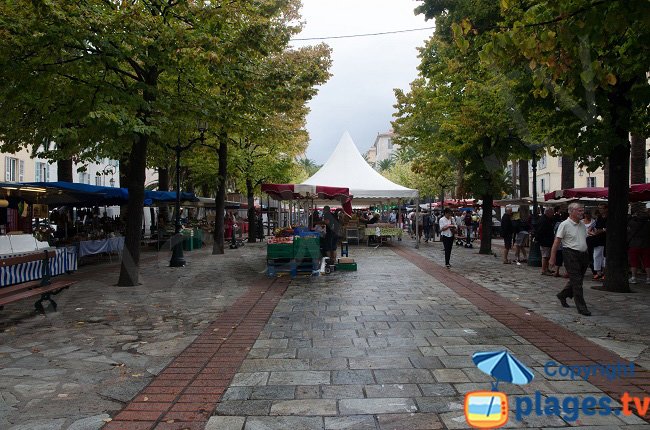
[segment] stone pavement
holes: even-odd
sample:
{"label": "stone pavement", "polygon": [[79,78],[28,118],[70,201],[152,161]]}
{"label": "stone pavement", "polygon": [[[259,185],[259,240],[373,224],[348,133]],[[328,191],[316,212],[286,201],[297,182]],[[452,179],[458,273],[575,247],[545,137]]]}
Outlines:
{"label": "stone pavement", "polygon": [[[351,255],[358,260],[359,272],[339,272],[323,277],[269,280],[264,277],[264,245],[249,245],[216,258],[203,251],[186,254],[191,265],[184,269],[168,269],[166,255],[152,257],[143,267],[143,286],[129,289],[113,288],[117,265],[86,266],[76,276],[85,280],[61,295],[59,313],[31,317],[31,303],[7,307],[0,316],[0,429],[99,429],[171,428],[242,429],[411,429],[468,428],[462,411],[464,393],[475,389],[489,390],[491,379],[471,363],[472,352],[507,348],[535,371],[535,380],[527,386],[499,385],[512,399],[539,391],[545,396],[617,395],[622,390],[647,394],[650,379],[641,367],[633,379],[576,381],[544,375],[543,365],[551,357],[562,363],[592,362],[611,363],[626,358],[649,369],[648,334],[643,331],[650,319],[650,287],[638,286],[638,294],[616,295],[588,289],[585,296],[594,316],[581,318],[573,309],[562,309],[554,296],[565,280],[539,276],[535,268],[501,264],[499,258],[478,255],[475,250],[454,248],[451,272],[443,268],[440,242],[424,244],[416,251],[409,240],[399,246],[375,248],[351,247]],[[577,421],[533,416],[506,424],[512,428],[641,428],[649,425],[636,416],[582,414]]]}
{"label": "stone pavement", "polygon": [[245,247],[215,258],[207,249],[184,254],[190,265],[182,269],[168,268],[169,253],[143,253],[140,286],[129,288],[114,287],[119,271],[118,263],[105,260],[81,266],[79,271],[70,277],[79,282],[57,296],[58,312],[47,311],[46,316],[34,315],[32,301],[26,300],[6,306],[0,313],[0,429],[24,430],[75,429],[99,429],[141,391],[202,332],[230,307],[248,288],[261,280],[267,281],[260,272],[264,265],[260,247]]}
{"label": "stone pavement", "polygon": [[[554,296],[565,280],[538,276],[537,270],[526,266],[505,266],[492,256],[479,256],[475,250],[455,248],[451,272],[442,267],[441,243],[423,244],[418,252],[407,242],[403,246],[374,249],[355,246],[352,251],[359,264],[359,272],[339,272],[329,276],[293,281],[221,400],[206,429],[411,429],[468,428],[463,413],[463,395],[470,390],[489,390],[491,378],[479,371],[470,360],[472,352],[507,349],[534,369],[536,380],[526,386],[501,385],[506,393],[515,397],[539,392],[544,396],[617,396],[626,391],[646,396],[650,388],[648,373],[638,366],[634,378],[612,381],[591,377],[589,382],[546,376],[542,366],[552,358],[562,364],[623,362],[623,358],[639,359],[647,365],[648,334],[640,332],[650,316],[647,300],[650,290],[620,298],[591,290],[586,294],[594,315],[590,320],[560,306]],[[557,416],[543,417],[530,416],[517,423],[511,419],[507,427],[557,428],[576,425],[592,428],[640,428],[649,425],[636,416],[612,415],[582,416],[574,422]],[[630,322],[629,308],[640,310]],[[581,337],[586,336],[609,349],[603,348]],[[620,339],[636,342],[629,347]]]}

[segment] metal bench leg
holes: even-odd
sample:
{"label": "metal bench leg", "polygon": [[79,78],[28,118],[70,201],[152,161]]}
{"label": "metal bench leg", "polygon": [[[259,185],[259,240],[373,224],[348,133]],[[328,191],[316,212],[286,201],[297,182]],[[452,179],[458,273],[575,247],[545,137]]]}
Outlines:
{"label": "metal bench leg", "polygon": [[43,314],[45,314],[45,310],[43,305],[43,301],[49,301],[54,312],[58,311],[57,310],[57,304],[52,298],[53,294],[48,292],[49,293],[43,293],[38,301],[36,301],[34,305],[36,310]]}

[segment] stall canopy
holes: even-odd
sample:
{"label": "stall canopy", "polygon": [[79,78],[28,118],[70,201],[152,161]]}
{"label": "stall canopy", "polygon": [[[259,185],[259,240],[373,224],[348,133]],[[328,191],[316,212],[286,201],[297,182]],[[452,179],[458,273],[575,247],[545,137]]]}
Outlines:
{"label": "stall canopy", "polygon": [[[1,187],[7,197],[16,197],[31,203],[39,203],[54,206],[64,205],[83,206],[97,205],[104,206],[125,204],[128,200],[128,190],[124,188],[104,187],[85,184],[64,182],[23,182],[21,183],[0,183]],[[153,191],[145,190],[145,205],[149,206],[157,204],[175,203],[176,193],[172,191]],[[196,196],[192,193],[181,193],[181,201],[197,201]]]}
{"label": "stall canopy", "polygon": [[305,199],[323,201],[331,200],[340,202],[344,212],[351,216],[352,213],[352,207],[351,203],[352,197],[348,188],[344,187],[323,186],[317,185],[293,184],[262,184],[261,190],[277,200],[298,200]]}
{"label": "stall canopy", "polygon": [[[555,191],[545,194],[545,201],[556,200],[562,198],[593,198],[608,199],[608,187],[593,187],[591,188],[575,188]],[[629,192],[629,202],[633,202],[650,201],[650,184],[631,184]]]}
{"label": "stall canopy", "polygon": [[349,189],[355,203],[367,202],[371,203],[388,201],[403,198],[409,199],[418,197],[418,190],[407,188],[392,182],[377,172],[364,160],[348,132],[345,132],[334,151],[321,169],[305,181],[301,185],[322,185],[330,187],[340,187]]}

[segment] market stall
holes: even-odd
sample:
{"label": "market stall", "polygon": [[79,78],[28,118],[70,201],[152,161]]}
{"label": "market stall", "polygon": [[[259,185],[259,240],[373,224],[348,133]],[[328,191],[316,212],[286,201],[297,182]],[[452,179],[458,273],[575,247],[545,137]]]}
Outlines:
{"label": "market stall", "polygon": [[338,187],[328,187],[313,185],[277,184],[262,184],[262,191],[277,200],[294,202],[289,220],[298,221],[300,225],[294,226],[290,225],[276,231],[274,237],[269,238],[267,242],[267,275],[273,276],[280,272],[288,272],[292,276],[296,276],[299,271],[318,275],[321,264],[320,234],[310,229],[314,227],[308,218],[315,204],[321,204],[331,201],[338,202],[346,214],[352,214],[351,197],[348,188]]}
{"label": "market stall", "polygon": [[[304,181],[302,185],[310,185],[321,184],[332,187],[347,187],[353,197],[352,204],[368,206],[396,203],[401,206],[404,200],[415,200],[417,210],[419,211],[419,190],[408,188],[393,182],[383,176],[369,165],[360,153],[349,134],[345,132],[331,155],[323,166],[313,175]],[[359,232],[364,233],[363,227],[359,225]]]}
{"label": "market stall", "polygon": [[365,227],[363,233],[367,238],[367,245],[370,246],[372,239],[379,246],[387,239],[391,239],[396,238],[401,239],[403,233],[403,229],[390,224],[385,224],[372,224]]}
{"label": "market stall", "polygon": [[[563,198],[568,199],[588,198],[595,199],[602,199],[604,200],[608,198],[608,187],[592,187],[588,188],[575,188],[553,191],[544,195],[545,201],[556,201]],[[650,184],[645,183],[643,184],[634,184],[630,185],[628,198],[630,203],[646,201],[650,201]]]}
{"label": "market stall", "polygon": [[82,240],[77,243],[78,251],[78,257],[81,258],[85,256],[105,253],[106,254],[121,253],[124,246],[124,236],[118,237],[111,237],[95,240]]}
{"label": "market stall", "polygon": [[[48,261],[51,276],[59,275],[77,270],[77,251],[75,247],[70,247],[52,248],[47,242],[39,241],[33,236],[29,234],[22,234],[20,235],[12,235],[0,236],[0,260],[3,259],[22,256],[35,253],[39,254],[46,250],[54,250],[56,255]],[[0,265],[0,287],[4,287],[15,284],[40,279],[43,272],[43,261],[39,260],[8,266]]]}

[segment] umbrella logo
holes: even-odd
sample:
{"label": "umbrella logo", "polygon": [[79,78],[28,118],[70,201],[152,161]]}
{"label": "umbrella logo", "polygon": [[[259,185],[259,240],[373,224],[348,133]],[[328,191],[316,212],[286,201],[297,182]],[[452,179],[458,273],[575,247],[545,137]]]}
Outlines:
{"label": "umbrella logo", "polygon": [[508,420],[508,397],[503,393],[498,391],[498,385],[500,381],[522,385],[530,383],[534,377],[533,372],[507,351],[495,351],[491,352],[478,352],[472,355],[472,359],[476,366],[485,373],[495,378],[491,391],[475,391],[465,394],[465,415],[467,423],[474,427],[483,429],[498,428],[504,425]]}

